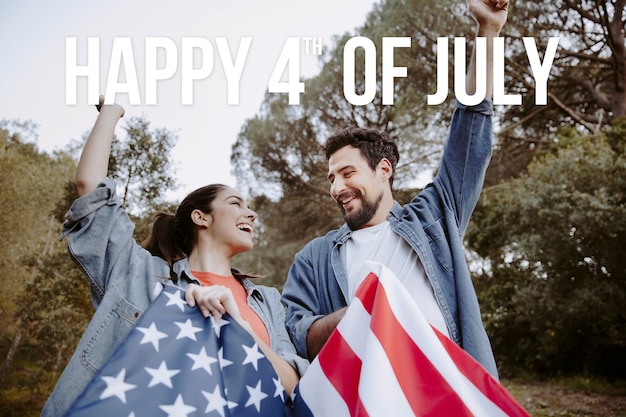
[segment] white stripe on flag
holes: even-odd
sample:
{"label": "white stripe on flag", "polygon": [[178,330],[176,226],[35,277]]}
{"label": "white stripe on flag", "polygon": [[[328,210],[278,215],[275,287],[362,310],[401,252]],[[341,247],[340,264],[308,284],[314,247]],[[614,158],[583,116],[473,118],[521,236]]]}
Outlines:
{"label": "white stripe on flag", "polygon": [[430,325],[424,317],[421,311],[415,304],[410,296],[405,291],[393,273],[381,264],[369,265],[385,289],[389,303],[395,316],[405,330],[442,376],[446,380],[472,413],[477,416],[506,416],[506,414],[467,379],[459,371]]}
{"label": "white stripe on flag", "polygon": [[348,408],[340,395],[330,383],[324,374],[320,366],[319,361],[315,360],[307,369],[305,376],[299,382],[300,397],[304,400],[314,416],[350,417]]}
{"label": "white stripe on flag", "polygon": [[359,383],[359,395],[367,411],[370,416],[411,416],[413,412],[397,380],[386,353],[376,337],[370,330],[370,324],[371,316],[364,308],[359,298],[354,298],[349,309],[338,327],[338,331],[363,363],[360,380],[365,383]]}

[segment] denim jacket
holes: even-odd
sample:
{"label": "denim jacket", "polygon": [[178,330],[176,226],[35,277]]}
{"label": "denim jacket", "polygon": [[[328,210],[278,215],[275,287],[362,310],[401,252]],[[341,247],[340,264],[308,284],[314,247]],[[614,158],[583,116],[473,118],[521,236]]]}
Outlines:
{"label": "denim jacket", "polygon": [[[447,325],[451,338],[497,378],[497,368],[489,340],[483,325],[478,302],[465,256],[463,237],[482,189],[485,173],[491,157],[492,104],[489,99],[476,106],[469,107],[458,104],[453,116],[438,173],[432,182],[403,207],[396,202],[388,216],[390,226],[419,256]],[[287,328],[299,354],[307,358],[306,336],[309,328],[315,320],[347,305],[348,284],[346,272],[340,258],[340,248],[351,237],[350,229],[345,225],[313,240],[295,255],[282,295],[287,309]]]}
{"label": "denim jacket", "polygon": [[[163,285],[174,285],[170,278],[169,266],[163,259],[153,256],[134,241],[133,235],[134,225],[128,217],[115,193],[115,183],[106,179],[94,190],[76,200],[67,214],[61,237],[68,238],[68,248],[71,255],[84,271],[89,281],[92,300],[96,310],[94,315],[42,412],[42,416],[63,416],[83,390],[96,372],[107,360],[126,337],[141,314],[158,295]],[[298,357],[284,326],[285,314],[278,289],[254,284],[246,278],[243,283],[248,295],[248,303],[266,325],[270,339],[270,346],[302,375],[308,364],[306,359]],[[192,275],[186,258],[174,264],[174,271],[179,278],[175,284],[185,290],[190,282],[201,284]]]}

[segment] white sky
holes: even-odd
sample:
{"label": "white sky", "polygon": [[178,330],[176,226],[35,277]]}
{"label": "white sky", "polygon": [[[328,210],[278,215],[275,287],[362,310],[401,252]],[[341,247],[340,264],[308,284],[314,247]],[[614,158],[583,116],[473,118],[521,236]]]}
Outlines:
{"label": "white sky", "polygon": [[[237,187],[235,180],[231,175],[230,150],[244,121],[257,113],[268,85],[268,80],[286,40],[289,36],[322,38],[324,47],[332,47],[331,37],[352,31],[365,22],[366,15],[377,1],[371,0],[320,0],[312,2],[281,0],[238,0],[228,1],[200,0],[113,0],[94,2],[79,0],[56,1],[38,0],[0,0],[0,119],[32,120],[38,127],[40,149],[48,151],[62,148],[73,139],[78,139],[91,128],[97,114],[95,108],[87,104],[86,78],[78,79],[77,105],[66,105],[65,88],[65,42],[67,37],[77,37],[79,65],[86,65],[87,37],[100,38],[100,89],[104,92],[111,59],[111,49],[115,38],[131,37],[142,105],[129,105],[127,94],[118,94],[117,99],[126,109],[126,117],[143,116],[150,120],[152,128],[163,127],[175,132],[179,138],[173,153],[177,178],[181,187],[174,197],[179,198],[196,188],[209,183],[220,182]],[[171,79],[157,82],[157,105],[145,106],[144,47],[146,37],[166,37],[176,43],[178,69]],[[203,37],[210,41],[214,50],[214,69],[209,77],[194,83],[194,103],[183,107],[181,97],[181,41],[183,37]],[[241,79],[239,105],[228,105],[226,87],[227,83],[215,41],[216,37],[227,37],[234,56],[241,37],[253,37]],[[317,57],[304,55],[304,42],[302,46],[301,76],[310,77],[319,71]],[[123,119],[115,133],[124,138]]]}

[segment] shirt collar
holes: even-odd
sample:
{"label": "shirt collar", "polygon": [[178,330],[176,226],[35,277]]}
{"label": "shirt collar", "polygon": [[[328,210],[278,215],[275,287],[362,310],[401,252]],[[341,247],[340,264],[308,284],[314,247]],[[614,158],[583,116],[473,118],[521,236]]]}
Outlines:
{"label": "shirt collar", "polygon": [[[188,260],[187,258],[183,258],[175,263],[173,267],[174,272],[179,279],[185,279],[189,282],[192,282],[201,285],[192,275]],[[246,278],[244,278],[241,282],[248,296],[254,295],[262,299],[262,296],[256,285]],[[240,272],[239,270],[233,269],[234,272]]]}

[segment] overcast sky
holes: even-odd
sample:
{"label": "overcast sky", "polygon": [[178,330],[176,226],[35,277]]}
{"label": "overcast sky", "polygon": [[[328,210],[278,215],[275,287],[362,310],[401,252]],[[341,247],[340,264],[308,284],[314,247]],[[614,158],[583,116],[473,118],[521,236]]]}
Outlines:
{"label": "overcast sky", "polygon": [[[332,47],[332,36],[351,32],[363,22],[377,0],[319,0],[313,3],[283,0],[234,0],[229,2],[208,0],[113,0],[96,2],[27,0],[19,1],[0,0],[0,119],[31,120],[39,126],[39,149],[49,151],[62,148],[72,140],[79,138],[90,129],[97,115],[95,108],[87,104],[87,82],[85,76],[77,79],[76,105],[68,105],[66,99],[66,38],[77,38],[78,65],[87,65],[87,38],[99,38],[99,89],[105,91],[113,54],[112,46],[123,38],[130,38],[140,96],[141,104],[131,105],[128,94],[118,94],[116,100],[126,107],[126,117],[145,116],[153,127],[163,127],[175,132],[179,138],[173,154],[181,189],[176,194],[177,198],[200,186],[215,182],[238,186],[231,175],[230,150],[244,121],[256,114],[267,90],[269,78],[288,37],[321,38],[324,47]],[[193,105],[182,105],[181,93],[183,61],[181,55],[183,39],[206,38],[213,48],[213,71],[207,78],[194,82]],[[159,66],[176,65],[176,71],[170,79],[157,82],[157,105],[145,105],[146,38],[165,37],[175,45],[174,58],[165,63],[165,49],[159,49]],[[226,36],[232,55],[236,55],[241,39],[249,36],[252,40],[241,76],[239,105],[228,105],[227,80],[215,39]],[[319,70],[316,54],[306,55],[303,39],[300,74],[304,77],[315,75]],[[193,68],[201,66],[197,49]],[[123,121],[118,126],[116,134],[123,137]],[[125,61],[121,72],[128,71]]]}

